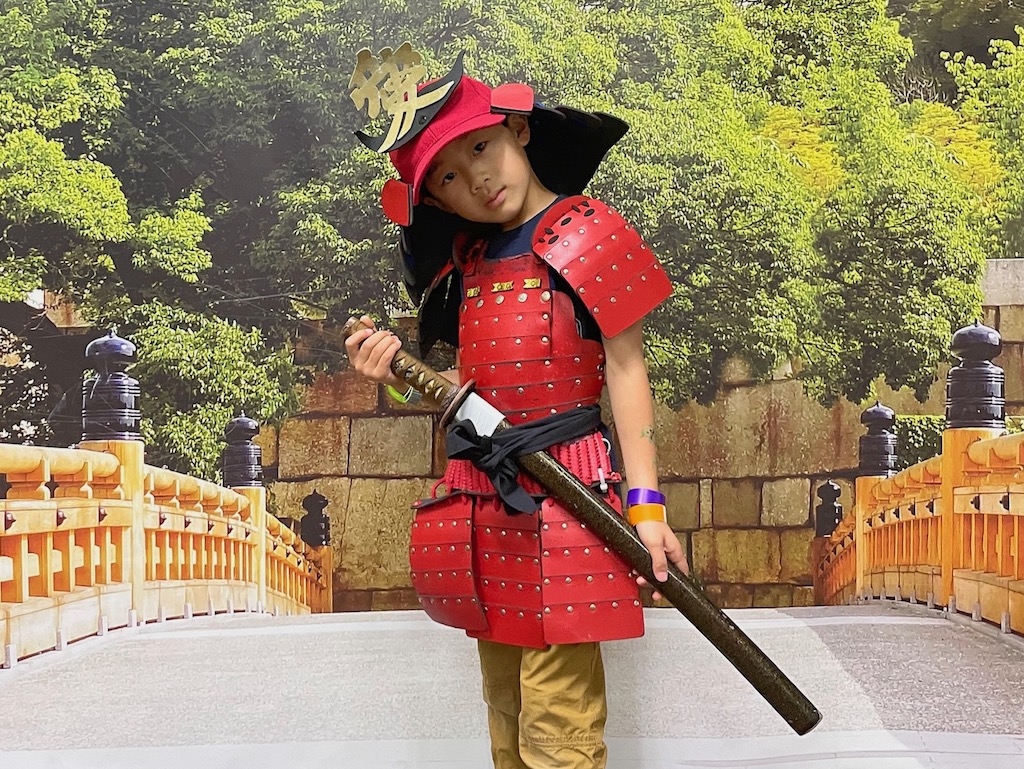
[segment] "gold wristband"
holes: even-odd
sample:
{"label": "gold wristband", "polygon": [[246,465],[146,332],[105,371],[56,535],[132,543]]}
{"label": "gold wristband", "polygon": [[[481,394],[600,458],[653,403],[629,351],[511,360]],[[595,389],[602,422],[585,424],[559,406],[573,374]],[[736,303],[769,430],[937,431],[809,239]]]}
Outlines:
{"label": "gold wristband", "polygon": [[651,503],[643,503],[628,506],[628,518],[631,525],[635,526],[641,522],[651,521],[666,522],[667,517],[665,504]]}

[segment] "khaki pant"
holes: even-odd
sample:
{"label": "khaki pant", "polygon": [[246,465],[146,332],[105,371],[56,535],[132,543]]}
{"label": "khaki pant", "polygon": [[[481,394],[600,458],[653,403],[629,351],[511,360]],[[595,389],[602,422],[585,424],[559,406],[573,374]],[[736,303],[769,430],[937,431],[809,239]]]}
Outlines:
{"label": "khaki pant", "polygon": [[550,646],[539,650],[478,640],[484,699],[487,704],[492,755],[495,769],[605,769],[607,760],[606,746],[603,738],[607,714],[604,673],[599,644],[595,643]]}

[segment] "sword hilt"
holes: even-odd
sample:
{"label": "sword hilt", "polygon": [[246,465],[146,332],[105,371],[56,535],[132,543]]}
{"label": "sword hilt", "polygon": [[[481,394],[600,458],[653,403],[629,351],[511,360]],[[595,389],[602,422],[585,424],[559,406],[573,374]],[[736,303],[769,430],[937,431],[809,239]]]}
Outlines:
{"label": "sword hilt", "polygon": [[[393,373],[433,402],[443,410],[442,425],[447,424],[461,403],[472,389],[472,381],[462,386],[452,382],[422,361],[408,353],[403,348],[396,353],[391,365]],[[372,330],[372,327],[356,317],[350,317],[342,331],[346,338],[360,330]]]}

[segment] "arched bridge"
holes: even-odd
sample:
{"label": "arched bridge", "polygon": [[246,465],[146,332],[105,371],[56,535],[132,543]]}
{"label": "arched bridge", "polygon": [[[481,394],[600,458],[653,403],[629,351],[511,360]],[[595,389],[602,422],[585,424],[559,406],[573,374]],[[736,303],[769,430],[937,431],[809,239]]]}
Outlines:
{"label": "arched bridge", "polygon": [[[219,767],[477,768],[490,765],[473,643],[459,632],[430,623],[421,612],[331,614],[331,554],[324,534],[322,501],[310,497],[299,533],[267,510],[252,422],[241,417],[229,426],[224,487],[146,464],[131,408],[112,416],[86,407],[85,441],[75,450],[0,445],[0,471],[4,476],[0,531],[0,769]],[[942,454],[895,474],[892,413],[881,406],[868,410],[854,508],[820,533],[812,554],[819,607],[739,610],[729,613],[824,713],[814,732],[798,738],[700,634],[673,609],[648,609],[644,639],[605,645],[610,704],[609,769],[788,767],[797,769],[1024,768],[1024,438],[1002,434],[999,395],[961,393],[953,386]],[[100,371],[119,402],[133,405],[130,384],[116,366]],[[970,377],[985,369],[976,349],[962,348]]]}

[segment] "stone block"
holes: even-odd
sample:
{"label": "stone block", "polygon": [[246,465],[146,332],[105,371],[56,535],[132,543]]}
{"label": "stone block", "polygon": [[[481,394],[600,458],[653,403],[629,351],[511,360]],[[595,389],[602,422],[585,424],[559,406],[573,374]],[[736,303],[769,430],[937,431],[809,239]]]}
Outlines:
{"label": "stone block", "polygon": [[709,528],[713,526],[713,483],[711,479],[701,479],[699,482],[699,523],[701,528]]}
{"label": "stone block", "polygon": [[753,587],[753,608],[764,608],[787,607],[792,605],[792,595],[793,587],[784,583],[783,585],[758,585]]}
{"label": "stone block", "polygon": [[386,589],[411,587],[408,560],[410,527],[413,516],[411,505],[416,499],[427,496],[432,481],[420,479],[356,479],[352,481],[338,567],[335,572],[336,580],[343,589]]}
{"label": "stone block", "polygon": [[990,306],[1001,306],[1014,305],[1020,302],[1020,297],[1024,295],[1024,263],[1019,259],[991,259],[987,260],[984,274],[981,285],[984,298],[983,303]]}
{"label": "stone block", "polygon": [[714,530],[714,556],[718,580],[725,582],[750,584],[778,582],[781,570],[780,541],[777,533],[769,530],[724,530]]}
{"label": "stone block", "polygon": [[725,393],[713,404],[706,406],[690,402],[675,412],[661,405],[656,405],[656,430],[660,470],[665,478],[744,477],[769,475],[769,462],[766,450],[768,426],[767,419],[770,386],[736,388]]}
{"label": "stone block", "polygon": [[806,478],[785,478],[778,480],[765,482],[762,487],[761,514],[761,524],[767,526],[806,526],[810,513],[810,480]]}
{"label": "stone block", "polygon": [[283,422],[278,443],[279,452],[278,477],[285,480],[329,476],[343,476],[349,473],[350,418],[345,417],[290,419]]}
{"label": "stone block", "polygon": [[1007,401],[1016,402],[1024,401],[1024,375],[1024,344],[1018,343],[1004,343],[1001,354],[993,360],[994,364],[1003,368],[1006,373],[1005,396]]}
{"label": "stone block", "polygon": [[371,610],[373,591],[365,590],[339,590],[336,584],[333,596],[333,612],[362,612]]}
{"label": "stone block", "polygon": [[712,516],[715,527],[755,527],[759,524],[761,495],[761,482],[750,479],[731,480],[723,479],[715,479],[712,486],[713,508]]}
{"label": "stone block", "polygon": [[811,606],[815,605],[814,588],[810,586],[793,586],[792,593],[792,606],[796,607],[801,606]]}
{"label": "stone block", "polygon": [[810,584],[813,580],[810,561],[811,545],[814,535],[813,530],[808,528],[783,530],[779,533],[780,539],[781,565],[779,580],[785,582],[804,584]]}
{"label": "stone block", "polygon": [[792,476],[817,474],[857,465],[857,440],[864,430],[858,421],[862,408],[843,400],[828,409],[804,395],[800,381],[792,380],[734,387],[721,393],[714,403],[707,406],[691,403],[674,412],[663,406],[656,407],[656,421],[661,469],[664,476],[675,478],[723,477],[728,478]]}
{"label": "stone block", "polygon": [[[860,434],[864,434],[864,428],[859,425],[859,413],[873,405],[876,399],[900,415],[920,415],[943,414],[945,409],[945,384],[950,365],[944,362],[938,366],[935,378],[924,401],[919,401],[911,388],[903,387],[894,390],[882,379],[876,380],[875,385],[876,396],[862,403],[858,408],[858,424]],[[853,464],[849,467],[857,464],[856,459]]]}
{"label": "stone block", "polygon": [[720,377],[720,381],[723,386],[734,386],[746,384],[755,384],[757,380],[749,363],[741,357],[733,355],[726,359],[722,367]]}
{"label": "stone block", "polygon": [[693,533],[691,539],[692,554],[691,567],[694,573],[706,581],[716,581],[718,577],[717,562],[715,548],[715,532],[710,529],[701,529]]}
{"label": "stone block", "polygon": [[1024,342],[1024,306],[1016,304],[999,307],[998,331],[1003,343]]}
{"label": "stone block", "polygon": [[412,610],[421,608],[417,595],[413,589],[396,589],[392,590],[382,590],[372,591],[371,610],[376,611],[399,610]]}
{"label": "stone block", "polygon": [[996,306],[983,306],[981,320],[982,324],[999,330],[1000,322],[1000,308]]}
{"label": "stone block", "polygon": [[265,425],[260,427],[260,432],[255,436],[254,441],[261,448],[262,460],[263,467],[272,467],[278,464],[278,429],[269,425]]}
{"label": "stone block", "polygon": [[754,589],[751,585],[735,584],[717,584],[708,586],[707,591],[709,597],[716,606],[724,609],[751,608],[753,604]]}
{"label": "stone block", "polygon": [[306,511],[302,508],[302,499],[315,490],[330,501],[324,510],[330,520],[331,543],[334,556],[335,569],[341,561],[341,546],[344,538],[346,516],[349,505],[349,497],[351,482],[348,478],[325,477],[323,478],[292,482],[278,481],[269,486],[269,506],[277,517],[288,517],[300,519],[306,515]]}
{"label": "stone block", "polygon": [[432,463],[431,475],[439,478],[443,475],[447,466],[448,460],[446,452],[446,433],[445,429],[441,427],[438,419],[433,419],[433,438]]}
{"label": "stone block", "polygon": [[378,408],[380,387],[374,382],[361,376],[351,368],[332,374],[319,372],[314,377],[313,383],[302,391],[302,413],[312,415],[336,415],[373,414]]}
{"label": "stone block", "polygon": [[698,529],[700,524],[699,519],[700,488],[698,483],[664,483],[660,488],[666,494],[667,516],[669,525],[676,531]]}
{"label": "stone block", "polygon": [[351,476],[417,477],[427,477],[431,475],[433,462],[433,419],[427,416],[405,416],[385,418],[353,418],[352,423],[350,458],[349,466]]}

